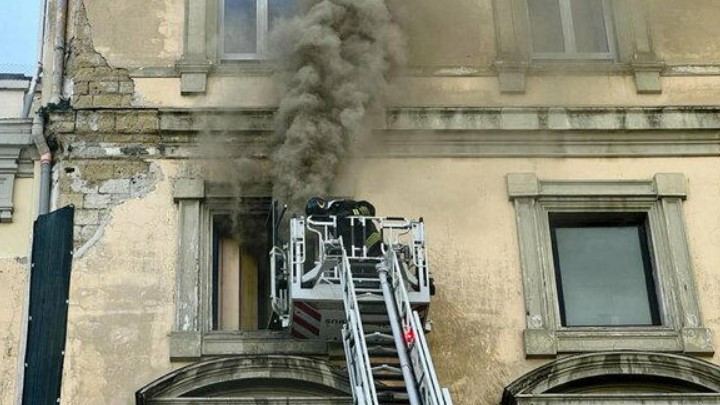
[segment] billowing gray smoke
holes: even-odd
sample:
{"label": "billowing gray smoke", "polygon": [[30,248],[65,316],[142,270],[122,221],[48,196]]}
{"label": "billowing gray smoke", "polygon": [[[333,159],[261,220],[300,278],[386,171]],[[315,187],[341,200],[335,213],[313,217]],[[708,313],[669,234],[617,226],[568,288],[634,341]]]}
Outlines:
{"label": "billowing gray smoke", "polygon": [[301,207],[308,198],[314,195],[324,196],[328,193],[330,185],[354,141],[369,131],[365,122],[367,112],[381,101],[387,89],[387,76],[391,70],[402,63],[404,56],[404,42],[400,31],[393,21],[385,0],[322,0],[301,16],[280,24],[273,34],[274,48],[279,50],[285,73],[286,88],[280,104],[276,121],[279,146],[273,156],[273,196],[295,208]]}

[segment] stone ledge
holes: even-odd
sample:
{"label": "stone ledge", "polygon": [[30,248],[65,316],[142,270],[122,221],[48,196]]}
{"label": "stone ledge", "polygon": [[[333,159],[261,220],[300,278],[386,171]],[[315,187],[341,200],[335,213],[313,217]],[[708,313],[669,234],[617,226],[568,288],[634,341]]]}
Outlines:
{"label": "stone ledge", "polygon": [[584,130],[592,131],[625,130],[629,131],[652,130],[695,130],[720,128],[720,107],[572,107],[568,108],[546,107],[525,107],[491,108],[459,107],[442,108],[430,107],[388,109],[386,129],[403,130],[525,130],[579,131]]}
{"label": "stone ledge", "polygon": [[313,355],[328,356],[328,346],[326,341],[321,339],[309,340],[301,340],[292,338],[287,332],[265,331],[222,331],[200,332],[189,331],[185,332],[171,332],[169,341],[170,357],[172,361],[183,361],[210,356],[236,356],[259,355]]}
{"label": "stone ledge", "polygon": [[[385,126],[374,128],[378,130],[442,130],[505,131],[530,130],[568,131],[636,131],[659,130],[720,130],[720,107],[571,107],[567,108],[549,107],[402,107],[387,109]],[[202,110],[160,109],[160,130],[169,132],[182,131],[224,130],[235,131],[272,131],[274,127],[274,109],[270,108],[252,109],[208,109]]]}
{"label": "stone ledge", "polygon": [[280,354],[287,355],[325,355],[329,352],[326,341],[321,339],[307,340],[294,339],[286,332],[261,331],[245,332],[219,332],[207,332],[203,334],[202,351],[203,356],[230,355],[276,355]]}

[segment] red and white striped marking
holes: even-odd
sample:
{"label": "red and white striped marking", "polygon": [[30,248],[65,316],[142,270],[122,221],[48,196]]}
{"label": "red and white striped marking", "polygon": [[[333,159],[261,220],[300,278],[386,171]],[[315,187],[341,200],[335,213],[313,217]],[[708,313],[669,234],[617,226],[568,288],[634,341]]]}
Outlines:
{"label": "red and white striped marking", "polygon": [[295,301],[293,307],[293,324],[291,333],[293,337],[304,339],[319,338],[322,319],[322,315],[315,308],[304,302]]}

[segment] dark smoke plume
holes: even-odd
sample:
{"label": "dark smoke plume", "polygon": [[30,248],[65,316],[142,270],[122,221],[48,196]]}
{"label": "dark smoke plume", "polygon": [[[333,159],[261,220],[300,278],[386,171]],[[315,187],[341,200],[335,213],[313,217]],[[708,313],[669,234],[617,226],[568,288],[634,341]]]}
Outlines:
{"label": "dark smoke plume", "polygon": [[404,40],[398,27],[394,24],[385,0],[322,0],[303,15],[281,23],[273,34],[274,47],[279,53],[278,58],[283,64],[286,89],[280,104],[276,120],[276,131],[279,145],[273,156],[273,196],[295,208],[302,207],[309,196],[326,196],[343,159],[347,157],[352,143],[370,131],[365,124],[366,113],[380,102],[388,87],[387,77],[393,68],[401,65],[404,59]]}

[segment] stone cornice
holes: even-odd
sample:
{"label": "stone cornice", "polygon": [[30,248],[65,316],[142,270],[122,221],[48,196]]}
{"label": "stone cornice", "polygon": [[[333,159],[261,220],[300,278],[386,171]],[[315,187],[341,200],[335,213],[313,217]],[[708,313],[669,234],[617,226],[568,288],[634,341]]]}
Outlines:
{"label": "stone cornice", "polygon": [[[720,156],[720,107],[505,107],[398,107],[386,109],[385,120],[377,120],[369,147],[363,149],[363,156],[409,158],[438,157],[637,157]],[[219,144],[228,143],[223,152],[250,157],[267,157],[272,151],[275,108],[255,108],[251,109],[158,109],[160,143],[134,143],[132,139],[115,144],[111,138],[99,142],[80,134],[66,135],[66,142],[74,146],[64,154],[79,158],[123,158],[127,151],[150,158],[190,158],[196,153],[195,138],[206,142],[215,138]]]}
{"label": "stone cornice", "polygon": [[[426,157],[579,157],[720,156],[720,107],[505,107],[398,107],[387,109],[384,125],[376,126],[373,132],[375,147],[367,149],[366,155],[377,157],[417,158]],[[274,128],[274,108],[260,108],[256,109],[204,109],[200,110],[160,109],[160,134],[183,134],[214,133],[230,136],[244,151],[269,149],[270,135]],[[178,158],[187,155],[179,152],[184,146],[178,150]]]}
{"label": "stone cornice", "polygon": [[419,107],[415,108],[392,108],[387,111],[387,128],[397,130],[500,130],[505,131],[528,130],[572,131],[618,131],[663,130],[720,130],[720,107],[515,107],[493,108],[461,107]]}
{"label": "stone cornice", "polygon": [[[545,130],[556,131],[630,131],[657,130],[720,130],[720,106],[671,106],[667,107],[397,107],[387,109],[385,126],[374,128],[378,130],[423,130],[442,131],[446,130],[489,131]],[[161,131],[248,131],[273,131],[274,108],[256,108],[252,109],[160,109]]]}

